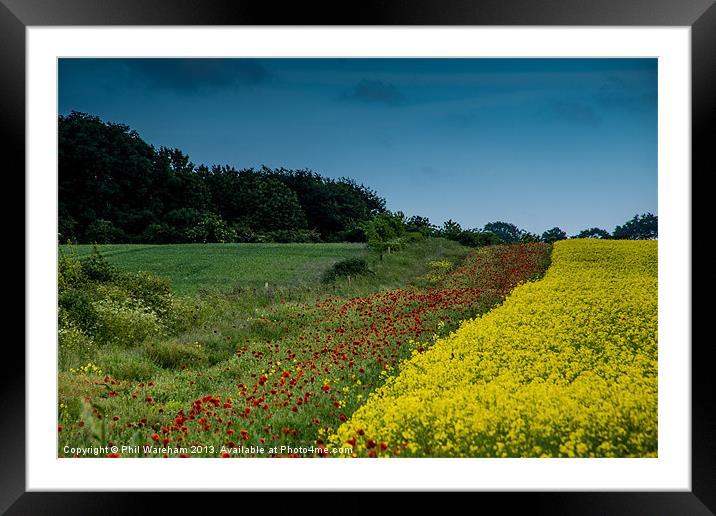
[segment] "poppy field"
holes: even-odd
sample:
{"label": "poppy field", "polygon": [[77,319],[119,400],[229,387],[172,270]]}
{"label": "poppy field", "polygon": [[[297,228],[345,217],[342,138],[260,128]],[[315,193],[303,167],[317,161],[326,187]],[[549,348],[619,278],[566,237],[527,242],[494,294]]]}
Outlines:
{"label": "poppy field", "polygon": [[427,457],[655,457],[658,452],[657,411],[658,390],[657,337],[657,241],[564,240],[554,244],[550,269],[542,280],[517,286],[498,308],[465,323],[456,331],[440,339],[424,353],[412,353],[411,358],[401,363],[336,432],[328,439],[331,444],[351,443],[353,456],[384,457],[408,456]]}
{"label": "poppy field", "polygon": [[[108,456],[115,457],[315,457],[386,454],[396,450],[397,440],[384,438],[369,425],[346,432],[374,402],[376,392],[381,393],[404,368],[401,363],[432,354],[432,349],[472,318],[491,311],[517,286],[541,278],[549,266],[551,245],[540,243],[483,247],[473,250],[463,258],[456,255],[430,260],[418,279],[402,288],[381,289],[358,296],[325,293],[310,300],[277,299],[273,305],[258,308],[248,324],[223,326],[209,333],[186,329],[182,341],[154,344],[154,358],[163,356],[158,350],[181,348],[183,358],[172,367],[158,368],[144,379],[118,378],[100,364],[90,363],[60,373],[58,457]],[[210,360],[211,352],[219,347],[232,350],[228,358]]]}

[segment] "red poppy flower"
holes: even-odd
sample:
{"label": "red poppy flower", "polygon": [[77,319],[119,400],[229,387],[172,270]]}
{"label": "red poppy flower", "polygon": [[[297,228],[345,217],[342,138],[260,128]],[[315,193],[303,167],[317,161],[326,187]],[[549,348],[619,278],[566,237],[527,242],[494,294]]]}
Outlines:
{"label": "red poppy flower", "polygon": [[151,435],[151,439],[156,442],[158,442],[160,438],[158,434],[156,433],[155,433]]}

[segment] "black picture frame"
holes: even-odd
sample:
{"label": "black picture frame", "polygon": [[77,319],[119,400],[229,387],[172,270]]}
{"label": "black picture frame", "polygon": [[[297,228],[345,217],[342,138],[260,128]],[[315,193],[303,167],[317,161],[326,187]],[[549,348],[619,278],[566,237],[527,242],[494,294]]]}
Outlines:
{"label": "black picture frame", "polygon": [[[216,0],[202,4],[193,0],[124,0],[115,2],[92,0],[0,0],[0,100],[4,149],[6,172],[18,179],[25,176],[25,28],[31,26],[134,25],[410,25],[687,26],[691,27],[692,119],[692,186],[714,170],[710,155],[716,139],[712,117],[716,110],[716,0],[481,0],[416,0],[406,1],[368,0],[333,3],[283,3]],[[708,356],[711,340],[692,341],[683,344],[692,350],[692,488],[691,492],[574,492],[472,493],[471,505],[497,501],[504,512],[519,507],[541,514],[715,514],[716,508],[716,384]],[[161,494],[133,493],[25,492],[25,398],[24,353],[11,367],[4,370],[0,408],[14,422],[0,424],[1,468],[0,511],[9,514],[131,514],[149,509],[149,501]],[[320,507],[361,512],[372,510],[377,501],[360,493],[340,494],[322,494]],[[205,509],[233,494],[204,496],[172,492],[172,511],[187,509],[199,500]],[[401,501],[404,511],[423,503],[420,493]],[[292,494],[292,507],[309,503],[311,494]],[[695,248],[702,244],[694,241],[691,248],[692,266]],[[692,240],[698,226],[693,214]],[[264,500],[275,497],[264,492]]]}

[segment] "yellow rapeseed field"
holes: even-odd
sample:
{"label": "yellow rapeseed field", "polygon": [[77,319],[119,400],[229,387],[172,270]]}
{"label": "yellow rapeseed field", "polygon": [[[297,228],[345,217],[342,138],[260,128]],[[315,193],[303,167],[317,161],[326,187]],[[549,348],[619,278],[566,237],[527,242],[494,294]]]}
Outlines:
{"label": "yellow rapeseed field", "polygon": [[335,445],[354,444],[354,453],[360,456],[507,457],[650,457],[657,456],[657,241],[564,240],[554,244],[551,266],[543,280],[519,285],[500,306],[482,317],[464,322],[457,331],[436,342],[426,353],[414,353],[330,438]]}

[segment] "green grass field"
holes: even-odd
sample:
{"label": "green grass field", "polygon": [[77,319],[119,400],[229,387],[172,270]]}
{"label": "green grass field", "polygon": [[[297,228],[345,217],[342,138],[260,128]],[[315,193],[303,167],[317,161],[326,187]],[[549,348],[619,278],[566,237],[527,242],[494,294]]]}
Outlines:
{"label": "green grass field", "polygon": [[[170,279],[174,291],[178,294],[193,294],[200,290],[229,289],[235,286],[251,288],[261,287],[268,283],[274,286],[308,286],[317,284],[322,273],[337,261],[366,254],[364,244],[186,244],[164,245],[99,245],[99,249],[111,264],[127,270],[150,272]],[[62,245],[61,251],[67,253],[75,252],[79,258],[88,256],[92,253],[93,245],[80,245],[70,246]]]}

